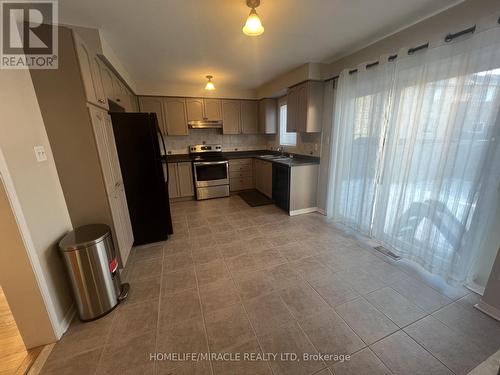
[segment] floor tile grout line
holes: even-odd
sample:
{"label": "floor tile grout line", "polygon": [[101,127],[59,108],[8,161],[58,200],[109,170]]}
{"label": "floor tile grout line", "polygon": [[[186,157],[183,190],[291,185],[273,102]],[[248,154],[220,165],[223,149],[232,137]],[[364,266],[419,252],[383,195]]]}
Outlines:
{"label": "floor tile grout line", "polygon": [[[191,246],[189,246],[189,249],[190,255],[193,261],[193,266],[195,277],[197,294],[202,318],[204,331],[206,346],[209,354],[211,353],[211,349],[209,344],[208,333],[206,322],[205,314],[202,305],[201,295],[200,290],[198,278],[196,266],[195,267],[194,261],[193,254]],[[211,359],[208,360],[210,368],[211,375],[215,375],[215,370],[214,372],[213,364]]]}
{"label": "floor tile grout line", "polygon": [[[245,306],[242,298],[239,292],[235,291],[237,292],[240,303],[244,311],[246,318],[248,321],[252,330],[252,331],[261,351],[261,353],[264,353],[264,349],[258,337],[255,329],[252,323],[247,310]],[[233,276],[224,258],[223,257],[223,261],[231,280],[237,289],[237,284],[233,277]],[[269,363],[266,363],[272,374],[276,374],[275,373],[272,367]]]}

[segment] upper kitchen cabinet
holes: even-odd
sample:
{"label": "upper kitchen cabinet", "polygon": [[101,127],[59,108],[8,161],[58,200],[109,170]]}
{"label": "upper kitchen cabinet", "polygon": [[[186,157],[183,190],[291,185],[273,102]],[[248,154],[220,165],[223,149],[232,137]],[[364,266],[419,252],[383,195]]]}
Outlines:
{"label": "upper kitchen cabinet", "polygon": [[170,97],[172,98],[164,98],[164,106],[166,118],[166,133],[171,136],[175,135],[180,136],[185,136],[189,134],[187,122],[186,104],[186,100],[183,98]]}
{"label": "upper kitchen cabinet", "polygon": [[222,109],[223,131],[224,134],[241,134],[241,106],[239,100],[222,100]]}
{"label": "upper kitchen cabinet", "polygon": [[204,106],[203,99],[193,98],[186,98],[187,117],[188,121],[200,121],[204,120],[205,115],[204,114]]}
{"label": "upper kitchen cabinet", "polygon": [[296,86],[289,88],[287,94],[287,132],[293,132],[312,133],[321,132],[322,126],[323,96],[323,86],[322,82],[314,81],[307,81]]}
{"label": "upper kitchen cabinet", "polygon": [[141,112],[149,112],[156,113],[158,121],[159,126],[163,134],[167,134],[167,128],[165,118],[164,99],[160,97],[139,97],[139,104]]}
{"label": "upper kitchen cabinet", "polygon": [[241,100],[241,128],[243,134],[255,134],[259,133],[258,114],[258,102],[254,100]]}
{"label": "upper kitchen cabinet", "polygon": [[220,99],[212,99],[190,98],[186,98],[187,117],[188,121],[218,121],[222,120],[222,107]]}
{"label": "upper kitchen cabinet", "polygon": [[277,99],[270,98],[266,98],[259,101],[259,132],[265,134],[276,134],[277,130]]}
{"label": "upper kitchen cabinet", "polygon": [[222,120],[222,109],[221,100],[219,99],[203,99],[204,104],[205,116],[204,120],[214,121],[218,121]]}
{"label": "upper kitchen cabinet", "polygon": [[78,60],[82,79],[86,96],[88,102],[101,107],[108,109],[107,100],[106,100],[97,56],[93,55],[87,46],[77,34],[73,32],[73,39]]}

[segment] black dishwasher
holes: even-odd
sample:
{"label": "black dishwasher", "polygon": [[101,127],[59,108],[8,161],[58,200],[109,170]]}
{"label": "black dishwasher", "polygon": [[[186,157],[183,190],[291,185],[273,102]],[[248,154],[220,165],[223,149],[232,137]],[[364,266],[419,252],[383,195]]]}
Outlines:
{"label": "black dishwasher", "polygon": [[272,198],[276,205],[281,208],[288,212],[290,207],[290,167],[277,163],[273,163],[272,168]]}

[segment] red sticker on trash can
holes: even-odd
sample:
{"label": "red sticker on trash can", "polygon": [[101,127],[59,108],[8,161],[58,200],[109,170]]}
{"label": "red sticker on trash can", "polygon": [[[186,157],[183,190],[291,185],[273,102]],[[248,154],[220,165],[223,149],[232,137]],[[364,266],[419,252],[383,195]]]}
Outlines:
{"label": "red sticker on trash can", "polygon": [[110,272],[113,273],[117,270],[118,264],[117,258],[115,258],[110,262],[109,266]]}

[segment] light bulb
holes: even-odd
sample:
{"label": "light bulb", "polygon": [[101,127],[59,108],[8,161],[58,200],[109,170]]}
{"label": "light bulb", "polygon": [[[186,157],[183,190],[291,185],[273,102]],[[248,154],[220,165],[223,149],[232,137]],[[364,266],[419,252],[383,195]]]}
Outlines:
{"label": "light bulb", "polygon": [[264,31],[264,27],[263,27],[260,19],[254,7],[251,11],[242,30],[244,34],[248,35],[249,36],[257,36],[261,35]]}
{"label": "light bulb", "polygon": [[215,90],[215,86],[211,80],[214,77],[211,75],[207,75],[206,77],[208,80],[207,84],[206,82],[205,90],[211,91]]}

